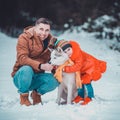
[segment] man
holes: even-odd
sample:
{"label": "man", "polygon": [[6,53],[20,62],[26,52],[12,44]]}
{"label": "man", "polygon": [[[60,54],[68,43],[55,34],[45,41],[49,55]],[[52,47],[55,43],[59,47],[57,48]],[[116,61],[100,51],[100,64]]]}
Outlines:
{"label": "man", "polygon": [[45,71],[50,71],[54,68],[53,67],[52,65],[48,63],[50,58],[50,52],[48,48],[49,47],[53,46],[56,39],[50,33],[50,29],[51,23],[48,19],[44,18],[41,18],[37,20],[34,26],[29,27],[25,28],[23,33],[19,36],[17,46],[17,59],[15,65],[14,65],[12,74],[11,74],[13,78],[13,81],[15,85],[18,89],[18,93],[20,94],[20,104],[23,105],[30,106],[31,104],[31,102],[29,100],[29,91],[33,90],[32,91],[31,96],[33,100],[33,105],[35,105],[39,103],[41,103],[41,95],[53,90],[58,86],[58,82],[57,81],[54,77],[52,73],[45,73]]}

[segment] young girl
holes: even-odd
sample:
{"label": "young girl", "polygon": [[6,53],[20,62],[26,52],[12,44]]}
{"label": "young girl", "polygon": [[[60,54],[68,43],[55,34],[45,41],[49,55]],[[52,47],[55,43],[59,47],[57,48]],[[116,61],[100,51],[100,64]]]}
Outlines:
{"label": "young girl", "polygon": [[[82,50],[81,49],[78,43],[74,41],[58,40],[55,42],[55,47],[58,48],[56,47],[61,47],[64,52],[68,54],[69,58],[74,62],[74,65],[70,66],[65,66],[63,70],[65,72],[69,72],[67,73],[73,72],[80,71],[81,74],[80,74],[82,82],[82,88],[78,88],[78,96],[72,101],[76,103],[77,103],[81,101],[84,101],[80,104],[83,105],[85,105],[89,103],[89,102],[92,101],[93,96],[94,98],[94,93],[93,88],[91,84],[92,81],[95,81],[100,79],[102,75],[106,70],[106,62],[101,60],[96,59],[96,58],[91,55],[87,53]],[[87,97],[84,93],[86,89],[87,95]]]}

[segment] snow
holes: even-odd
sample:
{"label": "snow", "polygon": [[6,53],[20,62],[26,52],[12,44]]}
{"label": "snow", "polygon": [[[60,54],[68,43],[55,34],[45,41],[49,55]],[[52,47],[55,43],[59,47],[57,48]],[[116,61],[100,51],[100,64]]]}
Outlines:
{"label": "snow", "polygon": [[95,97],[91,103],[85,106],[80,106],[80,104],[66,105],[57,105],[55,101],[56,101],[57,93],[57,88],[53,91],[46,94],[42,96],[43,104],[44,105],[38,104],[40,105],[30,106],[31,107],[21,106],[19,103],[19,95],[17,92],[17,90],[12,81],[12,77],[10,76],[16,57],[16,48],[17,38],[13,38],[9,37],[2,33],[0,33],[0,49],[1,53],[0,58],[0,108],[0,120],[118,120],[120,117],[120,109],[119,105],[120,99],[120,81],[119,83],[120,75],[120,53],[109,49],[106,44],[107,44],[105,40],[98,40],[94,37],[94,33],[90,34],[86,33],[82,31],[78,34],[75,30],[71,33],[67,30],[62,36],[61,34],[59,38],[63,38],[67,40],[75,40],[80,43],[81,48],[85,51],[91,54],[100,59],[107,61],[107,70],[103,75],[103,76],[100,80],[96,82],[92,82],[95,94]]}

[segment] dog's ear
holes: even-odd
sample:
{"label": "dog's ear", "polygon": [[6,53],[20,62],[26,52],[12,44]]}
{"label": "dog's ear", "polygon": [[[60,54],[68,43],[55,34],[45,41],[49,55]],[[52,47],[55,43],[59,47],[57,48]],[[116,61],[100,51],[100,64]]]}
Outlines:
{"label": "dog's ear", "polygon": [[61,47],[57,47],[57,51],[60,53],[63,53],[63,51]]}

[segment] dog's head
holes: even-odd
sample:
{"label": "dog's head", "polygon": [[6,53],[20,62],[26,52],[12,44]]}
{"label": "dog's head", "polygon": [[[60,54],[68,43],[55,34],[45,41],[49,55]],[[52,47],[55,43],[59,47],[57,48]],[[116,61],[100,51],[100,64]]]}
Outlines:
{"label": "dog's head", "polygon": [[65,53],[64,52],[59,46],[57,49],[55,49],[51,50],[51,56],[50,63],[54,65],[61,65],[65,63],[69,58],[67,54]]}

